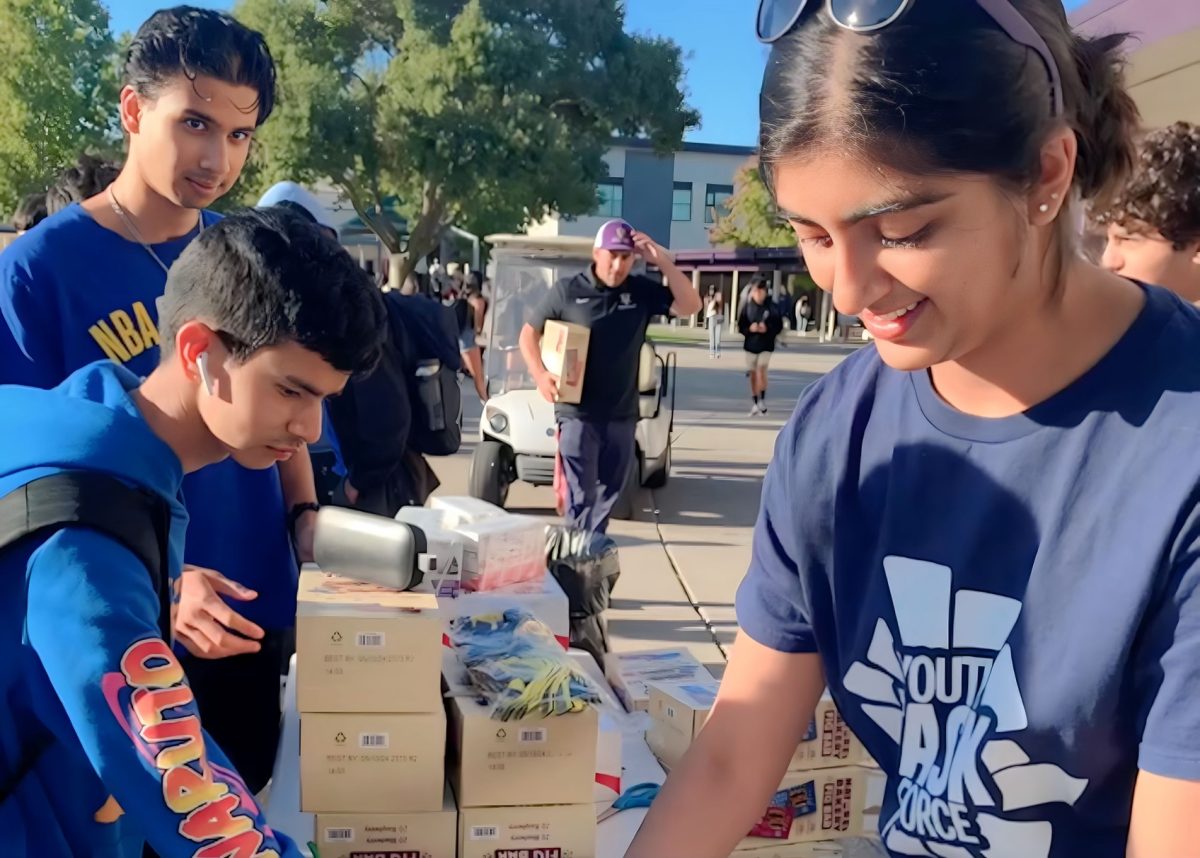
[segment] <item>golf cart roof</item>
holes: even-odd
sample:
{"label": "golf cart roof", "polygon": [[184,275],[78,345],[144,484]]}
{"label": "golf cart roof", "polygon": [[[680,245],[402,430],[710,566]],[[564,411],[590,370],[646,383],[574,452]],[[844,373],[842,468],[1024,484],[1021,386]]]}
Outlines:
{"label": "golf cart roof", "polygon": [[533,236],[517,234],[494,234],[486,237],[486,241],[491,245],[493,253],[515,253],[528,256],[575,256],[590,259],[593,247],[593,238],[570,236]]}

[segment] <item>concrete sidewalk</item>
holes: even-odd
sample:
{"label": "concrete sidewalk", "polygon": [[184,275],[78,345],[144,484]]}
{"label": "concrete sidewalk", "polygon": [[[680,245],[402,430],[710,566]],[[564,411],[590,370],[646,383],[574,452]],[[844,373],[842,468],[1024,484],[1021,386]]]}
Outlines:
{"label": "concrete sidewalk", "polygon": [[[706,347],[683,345],[660,347],[678,353],[679,365],[672,475],[665,489],[641,492],[634,521],[612,523],[610,533],[619,544],[622,574],[608,615],[614,648],[619,651],[685,645],[718,677],[723,672],[727,649],[737,632],[733,598],[749,564],[752,529],[757,515],[762,482],[776,437],[803,388],[834,367],[854,349],[803,342],[777,352],[771,367],[767,416],[748,417],[750,400],[740,345],[727,349],[719,360],[708,359]],[[430,460],[442,483],[439,494],[465,494],[471,453],[477,436],[478,402],[468,408],[466,432],[470,441],[457,456]],[[519,484],[511,487],[508,509],[554,519],[552,490]]]}

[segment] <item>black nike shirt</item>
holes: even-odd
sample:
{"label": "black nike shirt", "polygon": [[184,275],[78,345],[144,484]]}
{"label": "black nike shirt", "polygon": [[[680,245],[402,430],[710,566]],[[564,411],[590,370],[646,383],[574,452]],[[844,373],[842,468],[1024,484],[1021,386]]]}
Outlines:
{"label": "black nike shirt", "polygon": [[583,389],[580,404],[557,403],[556,415],[603,421],[634,420],[638,419],[637,376],[640,350],[651,318],[668,314],[674,299],[669,288],[645,276],[631,275],[619,287],[609,287],[596,279],[593,267],[580,274],[561,280],[550,289],[528,322],[539,334],[550,320],[578,324],[591,330]]}

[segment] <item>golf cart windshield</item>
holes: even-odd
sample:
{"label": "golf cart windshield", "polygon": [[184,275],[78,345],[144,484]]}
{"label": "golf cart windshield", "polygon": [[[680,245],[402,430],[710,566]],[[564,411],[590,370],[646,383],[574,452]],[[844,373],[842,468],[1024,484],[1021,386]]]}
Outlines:
{"label": "golf cart windshield", "polygon": [[495,396],[516,390],[537,388],[520,353],[519,340],[520,333],[549,288],[561,279],[572,276],[586,269],[591,263],[590,256],[552,255],[541,252],[524,253],[511,251],[499,251],[494,254],[495,263],[488,323],[490,337],[485,355],[485,371],[489,394]]}

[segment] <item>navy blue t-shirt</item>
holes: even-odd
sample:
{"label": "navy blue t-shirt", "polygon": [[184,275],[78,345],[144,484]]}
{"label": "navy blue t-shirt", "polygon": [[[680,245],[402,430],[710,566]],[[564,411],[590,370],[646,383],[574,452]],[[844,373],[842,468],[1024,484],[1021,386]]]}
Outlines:
{"label": "navy blue t-shirt", "polygon": [[1167,777],[1200,781],[1200,345],[1200,312],[1162,289],[1148,288],[1146,305],[1125,336],[1088,373],[1042,404],[1011,418],[983,419],[958,412],[938,397],[927,373],[904,373],[885,366],[873,347],[862,350],[807,391],[780,438],[766,479],[750,569],[736,597],[739,622],[752,639],[784,652],[819,652],[835,703],[889,777],[880,831],[892,855],[1019,856],[1023,858],[1124,858],[1134,782],[1139,768]]}
{"label": "navy blue t-shirt", "polygon": [[532,314],[529,323],[540,334],[548,320],[556,320],[577,324],[590,329],[586,371],[579,404],[556,403],[556,416],[601,421],[638,420],[637,374],[640,356],[650,319],[669,313],[674,297],[667,286],[643,275],[631,275],[618,287],[610,287],[597,280],[593,266],[575,276],[562,279],[547,292]]}
{"label": "navy blue t-shirt", "polygon": [[[54,387],[76,370],[106,356],[144,378],[159,363],[157,299],[164,293],[166,274],[143,247],[100,225],[76,203],[39,224],[0,253],[0,384],[17,384],[45,388]],[[277,469],[249,470],[228,459],[187,476],[183,489],[190,517],[185,556],[188,563],[212,568],[259,593],[255,601],[235,603],[238,611],[267,629],[286,629],[294,623],[297,571],[287,531],[287,518]],[[153,246],[163,263],[170,266],[196,234]],[[205,224],[214,224],[220,215],[204,212]]]}

